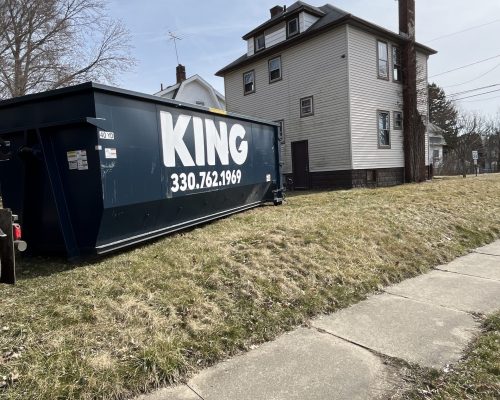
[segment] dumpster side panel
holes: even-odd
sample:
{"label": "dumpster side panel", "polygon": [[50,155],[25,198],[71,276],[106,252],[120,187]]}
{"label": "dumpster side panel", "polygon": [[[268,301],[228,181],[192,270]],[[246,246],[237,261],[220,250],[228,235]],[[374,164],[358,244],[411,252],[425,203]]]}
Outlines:
{"label": "dumpster side panel", "polygon": [[236,118],[159,102],[146,101],[104,92],[96,92],[96,116],[110,122],[108,134],[102,133],[100,157],[104,202],[104,209],[98,241],[97,251],[101,253],[258,205],[267,201],[273,201],[273,191],[280,182],[279,162],[276,158],[277,127]]}

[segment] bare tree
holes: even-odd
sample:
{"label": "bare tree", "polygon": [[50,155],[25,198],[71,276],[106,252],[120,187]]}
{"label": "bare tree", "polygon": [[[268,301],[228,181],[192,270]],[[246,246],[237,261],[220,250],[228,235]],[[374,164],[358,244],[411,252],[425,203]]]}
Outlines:
{"label": "bare tree", "polygon": [[483,143],[482,137],[488,132],[489,127],[487,122],[483,117],[476,113],[461,112],[458,117],[454,131],[454,144],[446,161],[446,169],[451,172],[456,171],[460,173],[465,178],[468,171],[468,167],[472,162],[472,151],[477,150],[481,156],[484,154]]}
{"label": "bare tree", "polygon": [[130,55],[129,34],[121,22],[108,17],[105,12],[106,0],[0,0],[0,98],[14,97],[91,80],[99,80],[112,83],[116,74],[130,68],[134,62]]}

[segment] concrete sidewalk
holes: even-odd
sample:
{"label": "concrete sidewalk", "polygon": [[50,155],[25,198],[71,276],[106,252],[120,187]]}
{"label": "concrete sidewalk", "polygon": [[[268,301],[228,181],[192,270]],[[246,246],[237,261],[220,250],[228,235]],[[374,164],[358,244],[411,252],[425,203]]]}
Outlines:
{"label": "concrete sidewalk", "polygon": [[500,308],[500,240],[425,274],[387,288],[384,292],[336,313],[313,320],[310,328],[300,328],[245,354],[223,362],[196,375],[185,385],[160,390],[151,394],[141,396],[136,400],[229,400],[350,399],[384,399],[406,386],[398,368],[398,360],[439,369],[458,361],[467,344],[479,330],[478,314],[488,314]]}

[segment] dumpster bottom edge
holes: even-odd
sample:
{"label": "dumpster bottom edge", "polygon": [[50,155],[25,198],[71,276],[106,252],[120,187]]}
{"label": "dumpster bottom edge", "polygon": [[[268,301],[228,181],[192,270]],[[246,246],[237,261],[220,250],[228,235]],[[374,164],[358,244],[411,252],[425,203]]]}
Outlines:
{"label": "dumpster bottom edge", "polygon": [[200,218],[183,223],[169,226],[154,231],[148,232],[128,238],[117,241],[111,243],[98,246],[95,249],[97,254],[104,254],[136,244],[171,233],[188,228],[233,214],[253,208],[268,202],[269,201],[264,200],[216,213]]}

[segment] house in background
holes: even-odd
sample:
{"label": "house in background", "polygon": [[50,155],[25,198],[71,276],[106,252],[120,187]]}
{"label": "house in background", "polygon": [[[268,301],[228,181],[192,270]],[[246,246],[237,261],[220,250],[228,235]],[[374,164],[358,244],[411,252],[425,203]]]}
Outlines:
{"label": "house in background", "polygon": [[[317,8],[299,0],[289,7],[276,6],[270,10],[270,19],[243,36],[247,46],[247,53],[216,73],[224,78],[227,110],[277,121],[282,125],[282,152],[285,176],[292,179],[294,188],[381,186],[403,183],[404,179],[402,69],[400,47],[404,38],[398,34],[352,15],[329,4]],[[419,110],[426,120],[428,114],[427,83],[427,58],[436,51],[417,43]],[[428,164],[428,137],[426,136],[426,164]]]}
{"label": "house in background", "polygon": [[442,165],[444,158],[444,153],[443,151],[446,145],[446,142],[443,135],[444,131],[440,127],[428,122],[427,129],[429,137],[429,164],[433,166],[434,173],[439,170]]}
{"label": "house in background", "polygon": [[206,81],[198,75],[194,75],[186,79],[186,73],[185,66],[179,64],[176,68],[176,84],[160,90],[155,95],[165,98],[178,100],[184,102],[212,108],[215,108],[225,110],[225,97],[216,90]]}

